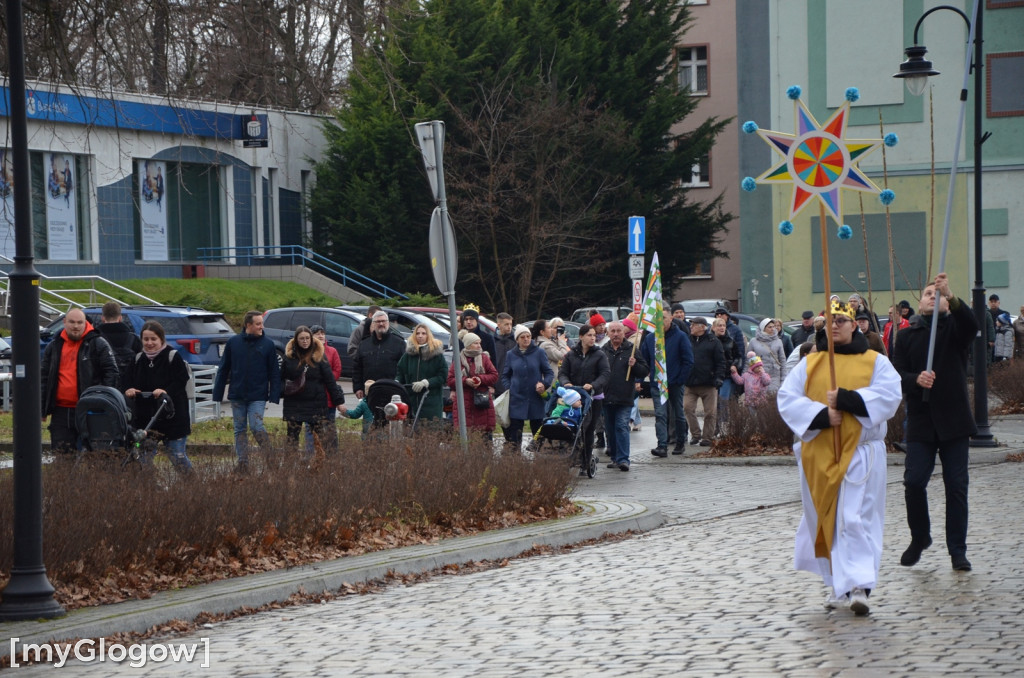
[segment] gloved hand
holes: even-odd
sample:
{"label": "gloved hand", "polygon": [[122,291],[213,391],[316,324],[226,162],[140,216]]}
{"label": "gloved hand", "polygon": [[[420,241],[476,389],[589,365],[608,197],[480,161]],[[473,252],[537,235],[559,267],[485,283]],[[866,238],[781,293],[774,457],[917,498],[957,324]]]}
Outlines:
{"label": "gloved hand", "polygon": [[429,388],[429,381],[425,379],[413,383],[412,386],[413,391],[417,393]]}

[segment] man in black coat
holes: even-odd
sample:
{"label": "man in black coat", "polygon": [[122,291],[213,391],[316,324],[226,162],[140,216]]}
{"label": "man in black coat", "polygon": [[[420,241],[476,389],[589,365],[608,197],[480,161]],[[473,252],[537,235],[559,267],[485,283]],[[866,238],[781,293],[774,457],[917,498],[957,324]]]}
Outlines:
{"label": "man in black coat", "polygon": [[[690,339],[693,351],[693,366],[686,381],[683,402],[683,407],[691,437],[691,444],[699,444],[703,447],[711,447],[716,425],[718,390],[726,377],[726,364],[722,344],[708,328],[707,320],[700,315],[691,320],[691,332]],[[696,406],[699,399],[703,404],[704,414],[703,433],[696,418]],[[677,445],[673,453],[682,453],[683,445]]]}
{"label": "man in black coat", "polygon": [[78,398],[87,388],[98,385],[118,387],[118,370],[114,355],[109,344],[92,326],[81,309],[72,309],[65,316],[64,329],[47,345],[42,358],[41,371],[42,417],[44,423],[49,415],[53,415],[49,427],[51,438],[51,448],[55,453],[72,454],[78,449],[79,437],[75,414]]}
{"label": "man in black coat", "polygon": [[102,308],[102,323],[95,328],[110,345],[115,357],[119,373],[118,389],[123,391],[129,387],[128,381],[133,370],[136,356],[143,350],[141,339],[134,332],[130,326],[123,321],[121,305],[115,301],[107,301]]}
{"label": "man in black coat", "polygon": [[607,467],[612,468],[617,467],[622,471],[629,471],[630,461],[629,415],[632,409],[637,386],[649,372],[648,365],[639,351],[634,351],[633,344],[625,340],[625,328],[621,322],[613,321],[607,325],[608,341],[602,349],[606,352],[609,366],[608,378],[604,386],[604,402],[603,407],[609,450],[612,454],[612,461]]}
{"label": "man in black coat", "polygon": [[814,313],[809,310],[802,312],[802,324],[796,329],[792,335],[792,341],[794,349],[798,348],[799,346],[808,341],[814,341],[815,337],[814,318]]}
{"label": "man in black coat", "polygon": [[[913,540],[901,557],[901,564],[908,567],[917,563],[923,550],[932,544],[926,488],[934,469],[936,453],[941,460],[946,496],[946,541],[953,568],[968,572],[972,567],[966,556],[966,541],[968,510],[968,439],[977,432],[967,390],[967,369],[968,351],[978,331],[974,314],[969,306],[950,292],[947,275],[940,272],[922,293],[918,315],[912,317],[910,327],[898,333],[893,364],[901,376],[907,411],[907,449],[904,479],[907,518]],[[926,371],[928,347],[935,303],[940,305],[932,371]]]}
{"label": "man in black coat", "polygon": [[364,385],[367,380],[394,379],[396,375],[398,362],[406,348],[406,342],[396,333],[391,332],[387,313],[379,309],[372,317],[369,335],[362,339],[355,357],[353,383],[353,388],[360,399],[365,396]]}

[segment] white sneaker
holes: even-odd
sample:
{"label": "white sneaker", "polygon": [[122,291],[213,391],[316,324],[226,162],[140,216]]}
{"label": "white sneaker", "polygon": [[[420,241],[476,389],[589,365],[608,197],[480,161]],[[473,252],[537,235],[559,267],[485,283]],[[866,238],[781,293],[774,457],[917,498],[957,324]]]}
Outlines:
{"label": "white sneaker", "polygon": [[850,609],[858,616],[863,616],[869,613],[868,599],[864,590],[860,588],[854,588],[850,594]]}
{"label": "white sneaker", "polygon": [[847,606],[850,603],[847,595],[837,597],[834,593],[834,591],[830,589],[827,594],[823,605],[825,609],[830,610],[836,609]]}

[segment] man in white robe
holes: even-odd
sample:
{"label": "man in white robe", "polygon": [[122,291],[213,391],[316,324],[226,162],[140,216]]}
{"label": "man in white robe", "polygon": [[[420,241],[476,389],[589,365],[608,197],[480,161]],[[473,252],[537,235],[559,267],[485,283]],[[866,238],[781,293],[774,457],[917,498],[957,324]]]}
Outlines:
{"label": "man in white robe", "polygon": [[[832,390],[826,336],[819,334],[819,351],[801,360],[785,380],[776,397],[782,417],[797,437],[794,448],[800,470],[803,514],[795,540],[795,568],[820,575],[830,592],[825,607],[833,608],[845,601],[858,616],[869,613],[867,597],[877,585],[882,549],[886,483],[886,457],[885,438],[888,420],[896,413],[902,398],[900,377],[886,357],[868,348],[867,339],[858,331],[851,307],[836,300],[830,309],[837,389]],[[837,430],[840,454],[836,453]]]}

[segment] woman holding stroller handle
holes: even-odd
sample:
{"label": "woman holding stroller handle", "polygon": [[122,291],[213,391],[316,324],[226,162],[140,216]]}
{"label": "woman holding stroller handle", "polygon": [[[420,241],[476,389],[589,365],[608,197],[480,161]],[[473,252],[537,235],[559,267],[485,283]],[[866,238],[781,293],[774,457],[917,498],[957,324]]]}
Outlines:
{"label": "woman holding stroller handle", "polygon": [[[288,441],[297,447],[300,433],[305,423],[323,443],[328,441],[330,421],[327,417],[328,404],[327,393],[340,409],[344,402],[344,393],[335,381],[333,373],[325,356],[323,344],[313,337],[309,327],[300,326],[286,346],[281,373],[283,400],[283,417],[286,423]],[[287,387],[289,380],[293,384],[302,383],[301,388],[289,394]],[[305,449],[305,454],[312,457],[314,450]]]}
{"label": "woman holding stroller handle", "polygon": [[[164,413],[172,412],[171,416],[161,416],[152,426],[147,435],[159,434],[164,443],[165,451],[177,472],[186,475],[192,473],[192,465],[186,453],[186,443],[191,430],[191,425],[187,387],[191,376],[182,356],[178,351],[171,357],[172,350],[166,343],[164,330],[158,321],[148,321],[142,326],[141,337],[143,351],[139,353],[125,381],[128,386],[124,394],[134,401],[132,426],[137,429],[145,429],[160,407],[162,396],[170,398],[171,408],[165,406]],[[153,397],[143,397],[142,393],[151,393]]]}
{"label": "woman holding stroller handle", "polygon": [[610,374],[610,368],[607,355],[604,351],[596,347],[596,330],[592,325],[581,325],[578,344],[564,357],[558,375],[558,381],[565,387],[581,387],[592,396],[592,413],[584,431],[585,448],[588,456],[593,453],[594,438],[596,422],[601,416],[604,388]]}
{"label": "woman holding stroller handle", "polygon": [[[485,440],[490,441],[496,420],[493,398],[488,397],[488,404],[486,408],[474,405],[474,393],[488,394],[498,380],[498,373],[487,352],[483,350],[481,340],[477,334],[471,332],[464,335],[462,339],[464,347],[459,356],[463,381],[463,397],[467,430],[478,430],[482,432]],[[447,382],[453,396],[456,388],[454,372],[455,367],[453,362],[448,371]],[[452,410],[454,427],[459,428],[458,408],[454,406]]]}
{"label": "woman holding stroller handle", "polygon": [[447,371],[447,365],[444,355],[444,347],[441,341],[436,339],[426,325],[418,324],[407,341],[406,350],[397,362],[396,380],[404,384],[411,384],[412,393],[409,404],[409,413],[411,417],[418,412],[418,421],[441,420],[443,413],[442,391]]}

